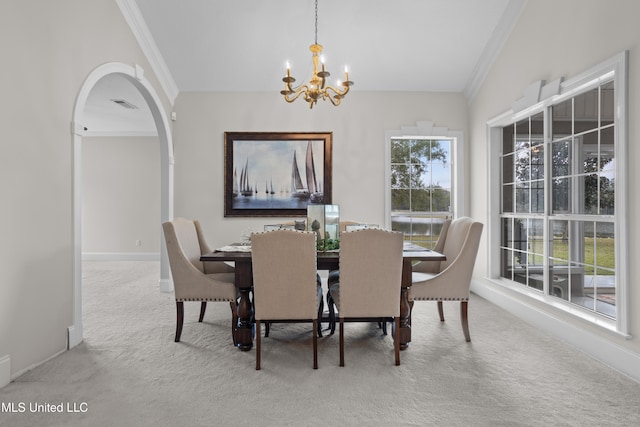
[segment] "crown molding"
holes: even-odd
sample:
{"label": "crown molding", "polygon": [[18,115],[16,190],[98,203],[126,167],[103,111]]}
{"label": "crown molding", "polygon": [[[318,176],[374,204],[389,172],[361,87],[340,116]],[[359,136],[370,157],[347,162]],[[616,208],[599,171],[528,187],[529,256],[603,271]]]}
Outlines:
{"label": "crown molding", "polygon": [[483,52],[473,71],[472,75],[463,92],[469,104],[473,101],[478,91],[488,74],[491,67],[494,63],[503,47],[509,35],[513,29],[518,18],[527,3],[527,0],[513,0],[510,1]]}
{"label": "crown molding", "polygon": [[136,0],[115,0],[145,56],[149,62],[172,106],[179,92],[177,85],[149,30],[135,1]]}

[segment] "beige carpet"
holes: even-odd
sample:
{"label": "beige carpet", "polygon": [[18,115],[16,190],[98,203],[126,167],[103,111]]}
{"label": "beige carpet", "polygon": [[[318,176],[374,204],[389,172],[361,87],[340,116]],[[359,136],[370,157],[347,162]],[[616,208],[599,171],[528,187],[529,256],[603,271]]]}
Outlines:
{"label": "beige carpet", "polygon": [[[175,305],[171,295],[157,292],[158,262],[93,262],[85,263],[83,275],[85,341],[81,345],[32,370],[0,390],[2,406],[25,404],[25,413],[0,413],[0,426],[211,426],[242,425],[275,426],[392,426],[396,425],[437,426],[637,426],[640,422],[640,385],[473,295],[469,307],[472,343],[466,343],[460,327],[458,303],[445,304],[446,323],[439,323],[435,303],[416,303],[413,319],[413,341],[408,350],[401,352],[401,367],[394,366],[392,339],[371,324],[346,324],[346,367],[338,367],[338,335],[324,337],[319,340],[319,370],[312,370],[311,324],[273,325],[270,337],[263,340],[262,371],[255,371],[255,351],[240,352],[231,345],[229,305],[222,303],[210,304],[204,323],[197,323],[198,303],[187,304],[182,343],[174,343]],[[30,404],[64,405],[64,413],[30,413]],[[80,412],[66,412],[69,405]]]}

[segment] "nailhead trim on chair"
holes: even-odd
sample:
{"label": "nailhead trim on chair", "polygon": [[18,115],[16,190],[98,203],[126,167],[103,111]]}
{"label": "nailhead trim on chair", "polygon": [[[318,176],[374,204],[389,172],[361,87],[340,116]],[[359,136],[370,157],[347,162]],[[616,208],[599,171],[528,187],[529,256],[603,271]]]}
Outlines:
{"label": "nailhead trim on chair", "polygon": [[206,299],[202,298],[187,298],[177,299],[176,297],[176,302],[196,301],[198,302],[203,301],[221,301],[234,302],[235,300],[230,299],[216,298],[214,299],[210,298]]}
{"label": "nailhead trim on chair", "polygon": [[470,299],[466,298],[453,297],[449,298],[440,298],[419,297],[417,298],[413,298],[410,300],[417,301],[467,301]]}

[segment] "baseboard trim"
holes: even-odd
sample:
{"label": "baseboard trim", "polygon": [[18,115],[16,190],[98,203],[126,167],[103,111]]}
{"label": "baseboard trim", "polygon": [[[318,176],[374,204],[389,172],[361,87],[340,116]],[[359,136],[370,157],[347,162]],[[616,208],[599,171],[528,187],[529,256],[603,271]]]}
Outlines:
{"label": "baseboard trim", "polygon": [[11,360],[9,354],[4,356],[0,357],[0,389],[9,384],[11,380]]}
{"label": "baseboard trim", "polygon": [[174,288],[173,283],[171,279],[160,279],[159,282],[159,290],[162,292],[170,293],[174,291]]}
{"label": "baseboard trim", "polygon": [[160,261],[160,253],[141,253],[136,252],[130,253],[102,253],[82,252],[82,260],[85,261]]}
{"label": "baseboard trim", "polygon": [[564,320],[549,313],[541,311],[526,302],[512,297],[509,293],[495,285],[474,280],[472,286],[472,292],[487,300],[537,328],[556,337],[596,360],[640,383],[640,355],[609,340],[602,336],[591,332],[575,324],[569,323]]}
{"label": "baseboard trim", "polygon": [[80,344],[83,340],[81,329],[74,326],[70,326],[69,328],[68,326],[68,349],[71,349],[75,347]]}

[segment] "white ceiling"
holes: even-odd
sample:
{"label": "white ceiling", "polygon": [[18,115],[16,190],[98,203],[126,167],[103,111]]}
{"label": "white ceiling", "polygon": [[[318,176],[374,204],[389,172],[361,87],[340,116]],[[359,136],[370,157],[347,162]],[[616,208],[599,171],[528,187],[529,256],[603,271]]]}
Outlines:
{"label": "white ceiling", "polygon": [[[335,79],[342,77],[345,64],[349,67],[350,79],[356,83],[351,90],[374,91],[446,91],[463,92],[471,80],[476,68],[510,4],[522,5],[522,1],[499,0],[318,0],[318,43],[323,45],[327,68]],[[310,76],[312,68],[309,46],[314,43],[314,0],[134,0],[180,91],[280,91],[286,62],[290,62],[293,75],[299,83]]]}
{"label": "white ceiling", "polygon": [[[349,69],[349,78],[355,83],[351,91],[416,91],[463,92],[469,98],[506,37],[526,0],[318,0],[318,43],[323,45],[326,67],[332,74],[330,80],[343,78],[345,64]],[[310,45],[314,43],[315,0],[118,0],[122,10],[139,40],[141,36],[148,42],[141,44],[167,92],[204,91],[281,91],[285,65],[288,61],[297,84],[308,80],[312,71]],[[142,99],[133,86],[123,78],[100,82],[90,96],[87,112],[99,116],[99,107],[109,107],[103,119],[116,115],[125,118],[125,127],[130,128],[143,111],[127,110],[112,103],[109,99],[122,98],[136,104]],[[98,120],[91,126],[96,129],[111,126]],[[146,130],[155,128],[147,110]],[[142,100],[141,110],[147,104]]]}

